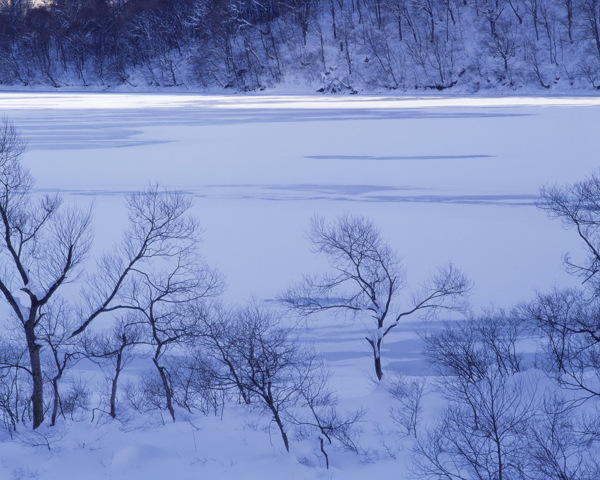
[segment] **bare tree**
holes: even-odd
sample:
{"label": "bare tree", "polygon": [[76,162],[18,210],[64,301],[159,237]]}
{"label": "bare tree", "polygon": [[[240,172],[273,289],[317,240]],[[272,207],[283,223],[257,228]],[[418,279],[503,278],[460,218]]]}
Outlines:
{"label": "bare tree", "polygon": [[117,418],[117,398],[119,381],[122,371],[132,359],[132,351],[134,346],[140,344],[142,339],[142,327],[141,322],[135,314],[130,314],[118,320],[111,330],[98,332],[87,332],[81,339],[82,349],[86,357],[98,365],[104,373],[110,384],[109,405],[108,415],[113,418]]}
{"label": "bare tree", "polygon": [[12,124],[4,119],[0,126],[0,217],[2,266],[0,270],[0,291],[22,331],[29,355],[29,369],[32,381],[32,391],[33,428],[37,428],[44,420],[43,374],[40,353],[42,346],[38,337],[38,328],[45,314],[45,308],[65,284],[76,278],[81,264],[88,252],[90,244],[90,213],[65,206],[59,196],[37,196],[32,192],[33,178],[20,161],[26,145]]}
{"label": "bare tree", "polygon": [[318,217],[313,219],[308,235],[314,252],[324,254],[335,273],[321,276],[306,276],[304,280],[281,295],[281,301],[301,314],[306,316],[329,310],[370,317],[375,325],[372,334],[365,338],[372,350],[376,376],[380,381],[383,376],[381,361],[381,351],[383,340],[402,319],[418,312],[431,312],[442,309],[463,311],[465,305],[461,301],[471,286],[469,280],[451,264],[441,268],[419,290],[411,294],[407,307],[400,307],[400,298],[406,286],[406,276],[400,261],[395,253],[383,239],[377,227],[365,217],[347,215],[338,218],[330,224]]}
{"label": "bare tree", "polygon": [[407,435],[411,435],[417,438],[417,431],[423,412],[423,397],[425,393],[426,382],[426,378],[416,378],[409,380],[404,377],[400,372],[395,372],[388,386],[387,390],[397,403],[389,409],[389,413],[393,422],[404,429]]}
{"label": "bare tree", "polygon": [[595,458],[594,449],[594,442],[585,432],[585,423],[582,419],[581,413],[572,408],[572,403],[567,399],[555,393],[550,393],[544,396],[542,409],[537,416],[536,421],[531,423],[529,432],[528,457],[533,466],[531,478],[537,480],[585,480],[600,477],[600,465]]}
{"label": "bare tree", "polygon": [[[194,255],[200,232],[197,220],[188,213],[192,203],[190,198],[177,192],[162,189],[157,185],[151,185],[146,190],[128,195],[127,204],[129,212],[129,225],[120,242],[112,250],[101,257],[98,262],[97,272],[88,276],[81,323],[71,336],[82,334],[99,315],[124,309],[139,310],[139,305],[132,303],[142,285],[152,282],[154,277],[161,277],[161,269],[165,269],[166,281],[169,282],[170,268],[176,268],[173,281],[177,283],[176,289],[183,288],[180,283],[181,272],[185,272],[189,275],[194,265],[177,265],[177,260],[191,259],[185,255]],[[188,279],[185,284],[195,282]],[[171,281],[169,288],[175,288]],[[209,272],[199,272],[200,276]]]}
{"label": "bare tree", "polygon": [[556,374],[561,385],[576,390],[585,398],[600,396],[600,391],[597,382],[600,377],[600,304],[600,278],[598,274],[600,267],[600,176],[595,172],[583,181],[565,187],[555,186],[542,188],[539,207],[547,212],[550,217],[560,219],[565,227],[575,229],[585,248],[587,258],[582,262],[575,262],[569,255],[565,255],[564,262],[568,271],[582,278],[585,289],[555,290],[547,294],[539,294],[536,299],[522,308],[524,317],[534,323],[537,328],[543,332],[546,341],[548,365]]}
{"label": "bare tree", "polygon": [[58,416],[62,413],[63,405],[59,385],[67,372],[82,356],[76,340],[69,336],[76,322],[71,306],[62,299],[57,298],[48,304],[43,317],[39,325],[39,338],[44,349],[48,352],[47,366],[45,373],[49,379],[52,390],[51,427],[56,424]]}
{"label": "bare tree", "polygon": [[527,433],[536,411],[535,406],[536,394],[535,389],[526,379],[518,377],[507,377],[494,372],[481,380],[471,385],[463,399],[450,403],[437,426],[417,440],[417,471],[422,478],[435,479],[473,479],[502,480],[515,479],[524,480],[528,478],[527,446],[528,442]]}
{"label": "bare tree", "polygon": [[127,310],[140,312],[150,322],[152,342],[157,348],[157,363],[166,346],[182,336],[176,323],[186,324],[176,307],[185,302],[212,295],[220,290],[222,283],[218,274],[203,263],[197,253],[199,229],[197,221],[189,215],[190,199],[178,193],[166,191],[154,186],[128,197],[129,225],[120,243],[99,259],[96,271],[85,276],[84,305],[73,312],[74,321],[61,316],[72,309],[65,307],[56,317],[49,307],[64,301],[58,296],[65,285],[82,277],[82,265],[91,245],[91,213],[64,205],[60,196],[36,195],[32,192],[33,178],[20,161],[26,145],[13,126],[6,119],[0,126],[0,293],[22,333],[29,357],[29,364],[25,369],[31,376],[33,429],[37,428],[44,420],[44,371],[40,353],[45,344],[55,354],[53,387],[55,395],[53,422],[57,419],[58,383],[72,356],[68,346],[72,338],[82,334],[99,316]]}
{"label": "bare tree", "polygon": [[0,408],[2,423],[11,436],[17,429],[18,424],[31,419],[31,381],[31,372],[27,365],[27,350],[18,339],[3,336],[0,340]]}
{"label": "bare tree", "polygon": [[[437,424],[422,435],[416,435],[416,470],[419,477],[430,479],[460,479],[579,480],[597,478],[599,465],[593,460],[598,441],[596,417],[589,425],[574,379],[582,376],[565,375],[562,381],[575,391],[560,391],[538,370],[526,370],[516,347],[517,342],[529,337],[531,330],[527,320],[535,314],[549,321],[567,324],[576,319],[580,308],[571,292],[524,306],[509,312],[497,311],[450,325],[425,337],[426,356],[437,367],[439,390],[449,402]],[[554,362],[568,362],[578,345],[568,348],[556,335],[552,349]],[[598,381],[587,369],[587,381],[591,384]]]}
{"label": "bare tree", "polygon": [[353,426],[362,417],[362,412],[341,413],[335,408],[336,400],[326,386],[329,377],[320,358],[299,343],[296,330],[285,325],[284,319],[273,312],[253,304],[246,307],[230,310],[218,307],[209,312],[202,305],[194,314],[204,326],[202,336],[198,339],[199,351],[195,369],[205,377],[204,383],[218,390],[228,389],[239,393],[242,402],[247,408],[256,409],[269,415],[272,421],[276,425],[286,450],[290,451],[290,431],[295,430],[300,436],[315,435],[320,439],[319,448],[328,465],[326,446],[336,440],[347,448],[356,450]]}
{"label": "bare tree", "polygon": [[236,376],[251,400],[259,401],[251,404],[270,414],[278,429],[285,448],[289,452],[290,446],[285,417],[286,410],[298,404],[298,394],[302,389],[302,384],[310,380],[304,369],[306,358],[302,353],[299,344],[291,339],[289,330],[280,323],[279,319],[270,313],[255,306],[239,310],[236,314],[234,337],[230,339],[228,346],[231,363],[236,371]]}
{"label": "bare tree", "polygon": [[537,206],[547,212],[549,216],[560,220],[565,228],[575,230],[582,241],[587,253],[587,261],[581,264],[575,263],[569,255],[565,255],[564,261],[568,271],[581,277],[584,283],[588,282],[600,289],[600,281],[597,274],[600,269],[600,174],[594,173],[584,180],[568,186],[547,186],[541,189],[541,200]]}
{"label": "bare tree", "polygon": [[142,315],[149,328],[149,334],[145,342],[153,348],[152,361],[160,378],[166,407],[174,422],[175,415],[172,386],[168,366],[165,362],[166,353],[173,348],[192,341],[198,334],[198,327],[194,318],[186,315],[186,310],[176,303],[172,306],[166,301],[166,305],[160,305],[163,299],[152,298],[142,311]]}
{"label": "bare tree", "polygon": [[172,355],[166,358],[166,367],[169,372],[169,378],[175,404],[191,413],[198,411],[206,415],[223,413],[225,402],[231,399],[231,391],[230,384],[215,374],[219,369],[220,365],[216,364],[206,353],[202,348],[190,351],[183,355]]}
{"label": "bare tree", "polygon": [[[169,349],[191,341],[199,333],[196,318],[187,314],[186,305],[219,295],[223,288],[223,279],[217,270],[207,265],[198,253],[199,229],[197,221],[187,214],[191,200],[176,193],[153,190],[129,198],[132,227],[126,234],[122,249],[115,254],[104,257],[103,266],[108,274],[94,283],[96,298],[109,298],[114,294],[111,300],[102,302],[103,310],[127,309],[137,314],[137,323],[144,325],[145,336],[138,341],[151,346],[153,351],[152,360],[162,383],[166,407],[174,421],[175,419],[172,391],[166,366],[162,360]],[[115,300],[120,302],[113,306]],[[95,309],[92,315],[100,310]]]}
{"label": "bare tree", "polygon": [[574,289],[555,290],[547,294],[538,294],[536,299],[521,307],[522,317],[531,322],[542,334],[545,341],[546,355],[544,365],[555,377],[562,386],[576,392],[579,400],[600,397],[600,337],[599,333],[600,321],[600,302],[598,298],[589,299],[585,291]]}
{"label": "bare tree", "polygon": [[188,315],[194,316],[201,325],[201,335],[198,342],[201,353],[195,356],[202,359],[202,364],[197,366],[197,370],[206,369],[206,373],[210,379],[209,382],[225,390],[235,389],[243,403],[249,405],[251,401],[251,396],[247,390],[236,360],[233,347],[237,340],[239,327],[238,322],[238,317],[235,312],[225,308],[220,303],[208,306],[204,303],[198,304],[190,304]]}
{"label": "bare tree", "polygon": [[449,322],[443,325],[442,329],[422,335],[425,345],[425,354],[429,361],[437,367],[442,375],[451,375],[471,383],[478,381],[486,376],[490,368],[494,368],[504,375],[509,376],[523,371],[523,357],[517,348],[517,342],[523,338],[528,328],[519,312],[499,310],[492,310],[465,320],[457,322]]}
{"label": "bare tree", "polygon": [[310,376],[309,381],[304,383],[299,391],[299,407],[287,412],[287,416],[294,427],[299,438],[317,437],[319,449],[325,460],[325,465],[328,470],[330,465],[329,456],[327,449],[335,440],[346,449],[355,453],[359,453],[358,440],[359,431],[356,426],[363,418],[365,410],[361,409],[353,411],[341,412],[338,407],[338,399],[328,388],[330,373],[320,358],[311,355],[307,357],[306,370]]}
{"label": "bare tree", "polygon": [[[498,314],[484,316],[446,326],[440,331],[432,333],[425,337],[427,358],[438,368],[440,390],[449,403],[437,425],[421,436],[417,436],[417,470],[423,478],[438,479],[526,479],[530,464],[526,453],[529,440],[528,433],[538,411],[537,398],[539,394],[537,377],[521,371],[520,361],[513,347],[517,337],[506,326],[513,322],[506,320],[513,315]],[[490,320],[499,323],[498,328],[490,329]]]}

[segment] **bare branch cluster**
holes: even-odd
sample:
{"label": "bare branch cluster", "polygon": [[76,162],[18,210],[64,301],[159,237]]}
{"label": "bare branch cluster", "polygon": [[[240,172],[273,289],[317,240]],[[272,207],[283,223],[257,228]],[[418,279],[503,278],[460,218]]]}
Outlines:
{"label": "bare branch cluster", "polygon": [[318,217],[313,218],[308,234],[314,252],[324,254],[329,262],[333,273],[319,276],[307,276],[299,283],[289,289],[279,297],[282,302],[302,315],[306,316],[330,310],[370,318],[373,322],[373,332],[366,340],[372,349],[377,379],[381,379],[383,375],[381,364],[381,348],[383,340],[403,318],[418,313],[430,313],[440,310],[465,311],[464,297],[470,290],[471,284],[464,274],[451,264],[441,268],[425,282],[421,289],[408,295],[409,299],[403,299],[406,282],[406,275],[400,260],[383,238],[376,226],[367,217],[344,215],[329,223]]}
{"label": "bare branch cluster", "polygon": [[587,259],[585,263],[575,263],[568,254],[564,259],[568,271],[581,277],[583,281],[598,285],[597,273],[600,267],[600,176],[596,172],[585,180],[566,187],[554,186],[544,187],[541,191],[541,200],[538,206],[552,218],[560,219],[565,228],[575,230],[582,241],[587,253]]}
{"label": "bare branch cluster", "polygon": [[329,374],[320,357],[300,344],[294,329],[285,325],[284,318],[277,316],[275,312],[253,305],[231,311],[219,308],[211,317],[203,308],[197,314],[204,323],[203,335],[199,342],[200,348],[197,358],[202,359],[200,365],[211,384],[237,393],[243,404],[250,408],[268,414],[277,428],[286,450],[290,450],[290,430],[294,429],[300,437],[315,436],[320,439],[319,448],[328,464],[328,455],[325,447],[336,440],[345,447],[356,451],[355,426],[362,416],[361,411],[342,413],[336,407],[337,401],[327,387]]}
{"label": "bare branch cluster", "polygon": [[[91,211],[65,205],[60,196],[36,195],[32,189],[33,179],[20,160],[26,145],[12,124],[5,119],[0,126],[0,293],[11,311],[26,347],[28,361],[6,365],[15,373],[28,372],[31,382],[31,406],[34,429],[41,425],[46,414],[44,387],[49,382],[53,395],[51,422],[53,426],[64,408],[59,385],[66,372],[83,355],[114,360],[109,413],[116,417],[116,393],[118,377],[125,361],[124,355],[134,345],[145,343],[154,349],[154,363],[163,380],[166,402],[174,419],[166,370],[159,361],[168,349],[190,339],[194,326],[183,313],[183,305],[216,296],[223,290],[223,278],[202,259],[198,252],[200,230],[197,221],[189,215],[190,199],[180,193],[163,190],[156,185],[128,197],[129,227],[115,248],[100,258],[95,272],[85,271],[83,266],[91,247]],[[130,314],[122,318],[111,338],[90,336],[79,338],[99,316],[125,313]],[[76,281],[83,286],[82,306],[75,306],[60,295],[66,284]]]}
{"label": "bare branch cluster", "polygon": [[418,477],[430,479],[554,479],[558,480],[594,478],[600,472],[593,458],[599,442],[585,432],[594,428],[579,408],[581,404],[552,385],[541,371],[529,370],[514,347],[530,333],[522,309],[509,312],[500,311],[456,323],[425,337],[427,356],[440,372],[438,387],[449,403],[436,424],[417,436],[415,449],[416,457],[415,473]]}

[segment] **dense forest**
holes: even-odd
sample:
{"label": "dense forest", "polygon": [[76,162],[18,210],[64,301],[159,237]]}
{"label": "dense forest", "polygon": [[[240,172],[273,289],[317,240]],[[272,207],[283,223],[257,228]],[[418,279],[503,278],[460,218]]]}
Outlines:
{"label": "dense forest", "polygon": [[466,92],[485,89],[558,88],[600,89],[600,0],[163,0],[1,0],[0,5],[0,84],[12,86],[143,87],[155,86],[250,91],[284,85],[303,85],[319,91],[342,92],[459,88]]}

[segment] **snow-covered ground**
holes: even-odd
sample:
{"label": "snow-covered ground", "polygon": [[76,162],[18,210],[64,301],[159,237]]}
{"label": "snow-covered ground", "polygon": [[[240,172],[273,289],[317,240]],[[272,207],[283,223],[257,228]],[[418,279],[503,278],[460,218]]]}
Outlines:
{"label": "snow-covered ground", "polygon": [[[539,188],[544,184],[569,183],[582,179],[600,166],[600,98],[532,98],[224,96],[141,94],[0,93],[0,114],[13,121],[30,145],[24,159],[36,178],[38,191],[59,191],[74,202],[94,203],[96,249],[105,249],[117,240],[126,221],[122,196],[154,182],[195,196],[195,212],[205,230],[203,252],[227,277],[226,301],[269,300],[303,275],[323,269],[324,261],[311,254],[303,232],[315,213],[330,219],[345,212],[370,216],[404,260],[410,285],[418,285],[434,268],[451,260],[473,280],[475,287],[471,299],[474,309],[491,305],[508,306],[531,297],[535,291],[574,282],[561,269],[561,255],[567,251],[580,251],[575,235],[534,207]],[[0,478],[84,479],[233,478],[369,478],[385,472],[404,479],[405,466],[383,453],[391,448],[382,444],[365,457],[332,459],[333,470],[318,469],[319,461],[303,444],[294,444],[291,455],[284,455],[277,440],[233,411],[221,419],[193,419],[166,426],[142,426],[127,434],[114,427],[80,423],[49,451],[12,442],[1,447]],[[331,325],[310,326],[309,336],[316,339],[335,371],[333,383],[347,405],[374,407],[386,396],[369,381],[371,363],[361,339],[361,326],[332,319]],[[414,335],[408,325],[390,335],[385,360],[409,374],[420,373],[422,365]]]}

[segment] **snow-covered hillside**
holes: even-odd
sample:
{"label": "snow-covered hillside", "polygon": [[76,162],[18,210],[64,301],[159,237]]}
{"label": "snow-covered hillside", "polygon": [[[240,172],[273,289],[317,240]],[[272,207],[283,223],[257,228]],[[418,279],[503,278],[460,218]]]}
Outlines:
{"label": "snow-covered hillside", "polygon": [[43,86],[51,88],[84,87],[94,89],[168,87],[209,91],[257,91],[280,86],[286,89],[301,88],[306,92],[355,93],[359,92],[451,90],[465,93],[530,91],[547,92],[578,90],[592,92],[600,87],[600,17],[597,0],[565,1],[537,0],[413,0],[292,0],[288,1],[194,0],[108,1],[58,0],[43,2],[10,2],[0,5],[0,84],[19,87]]}

